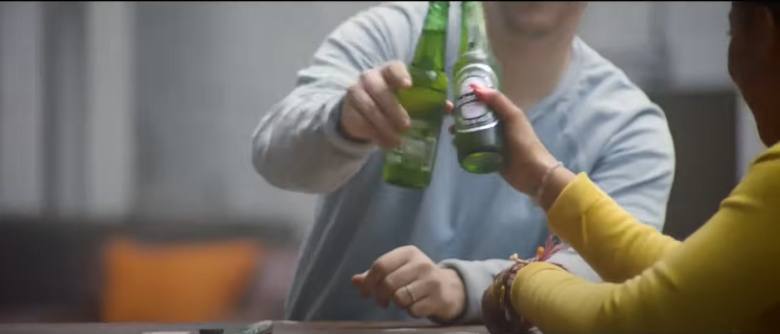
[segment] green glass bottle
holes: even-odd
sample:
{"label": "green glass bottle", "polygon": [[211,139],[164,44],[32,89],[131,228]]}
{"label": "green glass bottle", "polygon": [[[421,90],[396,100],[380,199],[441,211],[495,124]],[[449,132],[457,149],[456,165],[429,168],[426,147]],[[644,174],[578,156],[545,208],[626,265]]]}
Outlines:
{"label": "green glass bottle", "polygon": [[498,77],[491,64],[496,64],[492,60],[492,56],[486,34],[483,11],[481,3],[473,1],[462,1],[460,48],[458,57],[453,70],[456,83],[454,95],[457,96],[454,113],[455,121],[455,138],[454,142],[457,150],[459,162],[462,168],[471,173],[482,174],[498,171],[503,163],[502,146],[503,139],[500,122],[492,110],[486,105],[477,99],[469,85],[475,84],[489,88],[498,89]]}
{"label": "green glass bottle", "polygon": [[415,51],[414,59],[408,69],[412,79],[412,88],[397,91],[398,100],[410,116],[411,126],[402,136],[401,145],[397,148],[386,152],[383,171],[383,177],[386,182],[404,187],[420,189],[425,188],[430,182],[435,161],[437,145],[443,116],[443,109],[447,100],[448,80],[445,71],[446,35],[448,21],[449,3],[445,1],[431,1]]}

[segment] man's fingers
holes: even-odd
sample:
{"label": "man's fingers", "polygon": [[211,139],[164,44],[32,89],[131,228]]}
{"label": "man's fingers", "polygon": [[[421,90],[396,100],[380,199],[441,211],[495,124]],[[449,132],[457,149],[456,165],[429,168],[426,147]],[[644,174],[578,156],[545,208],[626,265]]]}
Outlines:
{"label": "man's fingers", "polygon": [[388,275],[385,278],[381,283],[377,291],[377,295],[383,305],[389,304],[390,300],[394,300],[399,306],[404,307],[409,305],[406,304],[399,304],[397,299],[395,300],[398,291],[404,289],[404,287],[414,283],[418,279],[429,273],[434,264],[432,262],[420,261],[409,261],[401,267]]}
{"label": "man's fingers", "polygon": [[410,119],[405,109],[400,104],[396,97],[395,92],[380,74],[375,72],[366,72],[362,77],[362,83],[364,88],[379,107],[382,113],[389,122],[388,126],[393,126],[397,132],[407,129],[410,125]]}
{"label": "man's fingers", "polygon": [[352,276],[352,281],[354,284],[361,285],[365,282],[365,277],[366,279],[367,272],[362,272],[364,273],[357,274]]}
{"label": "man's fingers", "polygon": [[421,297],[413,304],[408,308],[408,313],[413,317],[417,318],[430,317],[436,314],[437,309],[440,303],[433,298]]}
{"label": "man's fingers", "polygon": [[341,124],[341,129],[348,138],[367,142],[378,143],[376,136],[374,133],[373,126],[369,120],[354,106],[349,106],[342,115]]}
{"label": "man's fingers", "polygon": [[407,309],[412,305],[417,302],[432,295],[433,292],[430,284],[422,280],[416,280],[408,284],[402,286],[395,290],[392,297],[394,303],[403,309]]}
{"label": "man's fingers", "polygon": [[387,276],[402,266],[410,260],[411,250],[405,247],[399,247],[381,256],[374,262],[369,270],[365,280],[364,285],[371,294],[376,294],[379,290],[379,284]]}
{"label": "man's fingers", "polygon": [[445,113],[450,114],[453,112],[454,108],[454,103],[449,100],[447,100],[445,104],[445,105],[444,109]]}
{"label": "man's fingers", "polygon": [[405,64],[398,61],[394,61],[387,64],[382,70],[382,75],[389,86],[395,90],[410,88],[412,85],[411,75],[409,73]]}
{"label": "man's fingers", "polygon": [[369,297],[370,292],[368,288],[365,283],[366,277],[368,273],[369,272],[362,272],[364,273],[357,274],[352,276],[351,281],[353,285],[357,287],[360,291],[361,297],[365,298]]}
{"label": "man's fingers", "polygon": [[352,276],[351,281],[353,284],[354,285],[360,288],[364,285],[367,272],[365,272],[363,273],[357,274]]}
{"label": "man's fingers", "polygon": [[400,143],[400,137],[389,127],[391,126],[382,112],[380,108],[369,94],[360,86],[356,86],[350,89],[349,94],[353,105],[356,109],[370,124],[374,131],[374,140],[384,148],[395,147]]}

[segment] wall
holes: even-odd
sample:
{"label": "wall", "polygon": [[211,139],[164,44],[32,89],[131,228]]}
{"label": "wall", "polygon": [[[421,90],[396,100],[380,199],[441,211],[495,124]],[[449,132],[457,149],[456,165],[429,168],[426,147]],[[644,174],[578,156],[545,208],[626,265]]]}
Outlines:
{"label": "wall", "polygon": [[[264,224],[288,225],[301,232],[311,225],[316,197],[273,188],[253,171],[250,161],[250,136],[262,113],[291,90],[297,70],[305,66],[325,36],[343,20],[378,2],[142,3],[87,3],[0,3],[0,204],[0,212],[13,213],[123,217],[130,215],[182,221],[223,221],[241,219]],[[591,2],[581,27],[582,38],[622,68],[644,88],[652,92],[715,91],[732,89],[725,66],[728,3]],[[737,119],[737,166],[744,166],[759,148],[749,115],[743,111]],[[83,72],[72,72],[68,64],[83,66]]]}
{"label": "wall", "polygon": [[137,209],[142,214],[189,218],[195,217],[236,215],[261,218],[267,221],[306,225],[312,221],[314,197],[277,190],[266,183],[253,170],[250,159],[252,132],[263,111],[285,95],[293,86],[296,71],[306,65],[326,34],[340,22],[371,3],[310,3],[266,2],[252,3],[138,4],[135,12],[137,76],[136,84],[138,107],[139,151]]}

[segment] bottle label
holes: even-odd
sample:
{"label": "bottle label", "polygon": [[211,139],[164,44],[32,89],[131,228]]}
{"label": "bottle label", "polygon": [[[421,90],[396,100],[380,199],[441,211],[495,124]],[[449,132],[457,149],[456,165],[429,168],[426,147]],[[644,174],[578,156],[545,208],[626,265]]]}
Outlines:
{"label": "bottle label", "polygon": [[465,79],[461,85],[461,94],[456,101],[455,106],[455,111],[456,131],[462,133],[478,131],[496,126],[498,121],[494,114],[486,104],[480,101],[470,87],[471,83],[490,88],[495,88],[488,78],[473,76]]}

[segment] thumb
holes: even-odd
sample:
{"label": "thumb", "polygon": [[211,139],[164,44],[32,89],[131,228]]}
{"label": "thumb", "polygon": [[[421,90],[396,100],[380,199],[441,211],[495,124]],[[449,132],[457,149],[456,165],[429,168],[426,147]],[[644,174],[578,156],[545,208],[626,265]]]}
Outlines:
{"label": "thumb", "polygon": [[454,108],[454,104],[449,100],[447,100],[445,104],[445,108],[444,109],[445,113],[450,114],[452,113]]}
{"label": "thumb", "polygon": [[363,273],[357,274],[352,276],[351,281],[354,285],[359,286],[361,286],[365,281],[367,275],[367,271]]}
{"label": "thumb", "polygon": [[478,99],[488,105],[505,124],[506,126],[511,127],[516,126],[524,119],[524,115],[523,111],[501,92],[497,90],[476,85],[472,85],[471,87]]}

